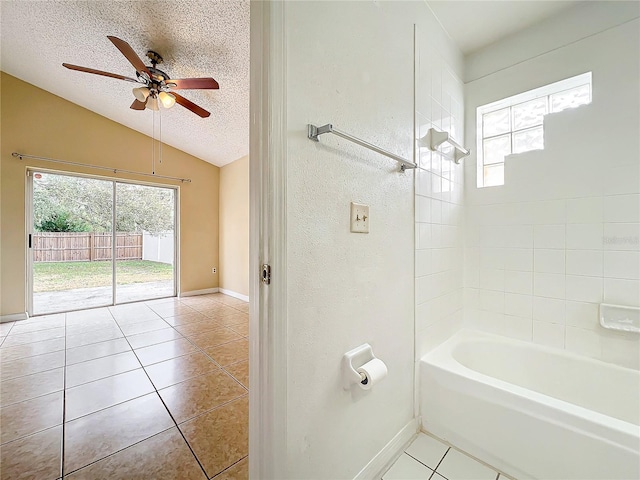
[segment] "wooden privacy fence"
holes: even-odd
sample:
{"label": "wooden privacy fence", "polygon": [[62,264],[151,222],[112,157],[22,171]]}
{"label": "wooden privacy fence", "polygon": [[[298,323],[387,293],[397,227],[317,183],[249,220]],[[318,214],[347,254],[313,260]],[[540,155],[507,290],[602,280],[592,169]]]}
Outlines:
{"label": "wooden privacy fence", "polygon": [[[32,235],[32,244],[34,255],[34,262],[59,262],[112,260],[112,233],[103,233],[39,232]],[[116,233],[116,260],[142,260],[143,240],[143,235],[138,233]]]}

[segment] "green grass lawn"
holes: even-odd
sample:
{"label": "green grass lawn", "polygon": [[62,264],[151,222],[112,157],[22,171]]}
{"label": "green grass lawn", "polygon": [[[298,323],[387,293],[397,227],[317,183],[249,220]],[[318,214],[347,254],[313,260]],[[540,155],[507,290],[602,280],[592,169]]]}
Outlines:
{"label": "green grass lawn", "polygon": [[[62,291],[71,289],[107,286],[111,285],[112,279],[112,265],[110,261],[96,261],[92,262],[40,262],[34,263],[34,292],[45,292]],[[173,276],[173,266],[168,264],[139,260],[123,260],[116,262],[116,276],[118,285],[167,280],[171,280]]]}

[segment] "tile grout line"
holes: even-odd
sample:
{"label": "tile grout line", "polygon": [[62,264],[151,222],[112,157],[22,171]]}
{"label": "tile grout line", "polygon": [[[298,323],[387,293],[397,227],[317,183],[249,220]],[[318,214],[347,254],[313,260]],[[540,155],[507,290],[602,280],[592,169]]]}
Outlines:
{"label": "tile grout line", "polygon": [[[68,331],[67,326],[68,320],[65,312],[65,321],[63,327],[65,331],[63,336],[44,340],[39,340],[35,342],[30,342],[23,344],[15,345],[15,347],[21,347],[27,345],[60,339],[62,339],[64,347],[60,350],[55,350],[51,352],[44,352],[37,355],[31,355],[14,359],[5,363],[10,363],[15,361],[27,359],[49,354],[58,353],[64,350],[64,361],[61,368],[64,368],[63,373],[63,387],[62,391],[63,397],[63,410],[62,427],[61,460],[62,464],[61,467],[62,477],[71,472],[65,472],[64,468],[65,446],[65,432],[67,419],[66,414],[67,370],[67,341]],[[227,376],[231,378],[242,387],[245,393],[236,398],[232,399],[202,413],[184,421],[190,421],[212,411],[224,406],[248,395],[248,388],[246,387],[220,364],[211,357],[203,348],[196,344],[189,338],[175,329],[175,326],[169,324],[166,319],[156,312],[143,302],[140,303],[153,311],[156,316],[153,320],[159,319],[167,323],[167,328],[171,328],[179,334],[180,338],[188,341],[195,349],[191,354],[200,352],[205,355],[209,360],[214,365],[224,372]],[[160,396],[157,388],[147,373],[145,368],[128,339],[117,320],[111,311],[107,308],[109,315],[122,336],[120,337],[104,340],[83,345],[79,345],[72,348],[78,348],[85,347],[99,343],[114,341],[124,339],[129,347],[131,352],[133,352],[142,369],[149,380],[154,391],[160,398],[167,411],[169,410]],[[248,314],[232,306],[216,302],[220,305],[237,311],[237,313],[221,316],[223,317],[211,317],[193,308],[189,307],[195,314],[202,315],[207,320],[211,320],[215,321],[226,316],[240,314],[246,315]],[[240,335],[240,338],[223,343],[219,345],[211,346],[211,348],[217,348],[230,343],[237,342],[241,340],[247,340],[247,337],[236,331],[232,328],[221,323],[218,328],[224,328],[232,331]],[[206,472],[184,436],[172,414],[168,412],[173,421],[175,427],[177,427],[192,453],[206,475]],[[72,388],[102,380],[113,376],[131,372],[137,370],[137,369],[129,370],[97,379],[77,385]],[[61,367],[57,367],[51,369],[11,378],[6,380],[11,380],[17,378],[23,378],[32,375],[48,372]],[[119,353],[129,353],[127,352],[120,352],[110,355],[105,355],[94,359],[82,360],[84,361],[74,363],[73,365],[79,365],[90,361],[115,355]],[[15,405],[23,402],[55,393],[60,392],[60,389],[56,392],[51,392],[10,404],[11,405]],[[169,341],[165,341],[139,348],[145,348],[166,343]],[[224,471],[246,458],[246,456],[224,469]],[[99,459],[72,471],[76,471],[102,459]],[[244,361],[245,360],[241,360],[228,365],[226,366],[235,365]],[[106,458],[125,449],[121,449],[103,458]],[[6,338],[12,330],[15,325],[14,323],[7,334]],[[91,333],[91,331],[71,335],[82,335],[85,333]],[[105,330],[108,328],[99,328],[93,331]],[[134,398],[139,398],[152,392],[147,393]],[[98,410],[99,411],[109,408],[114,405]],[[143,332],[140,334],[152,333],[153,331],[148,332]],[[185,354],[174,358],[182,357],[189,354]],[[88,414],[77,417],[81,418],[90,414]],[[119,402],[118,405],[126,402]],[[31,434],[40,433],[38,432],[34,432]],[[45,330],[36,330],[40,332]],[[197,378],[199,375],[191,378]],[[59,327],[51,327],[54,328],[61,328]],[[34,333],[32,332],[24,332],[27,333]],[[165,361],[172,359],[162,360]],[[49,428],[55,428],[55,426]],[[217,475],[222,472],[218,472]],[[72,419],[76,420],[77,418]]]}
{"label": "tile grout line", "polygon": [[[131,349],[149,381],[154,389],[156,394],[170,417],[175,427],[180,434],[205,476],[205,477],[209,478],[207,472],[195,453],[193,449],[187,440],[175,419],[155,385],[146,370],[142,365],[142,363],[126,336],[124,337]],[[113,318],[124,336],[124,333],[110,310],[110,312]],[[144,305],[151,310],[153,310],[145,303]],[[181,335],[177,330],[176,332]]]}
{"label": "tile grout line", "polygon": [[[431,478],[435,472],[437,467],[437,466],[433,468],[428,465],[405,450],[403,450],[403,453],[408,455],[408,456],[426,467],[430,470],[432,471],[432,475],[429,477]],[[437,465],[443,460],[441,459]],[[445,453],[442,458],[446,455],[446,451]]]}
{"label": "tile grout line", "polygon": [[438,472],[437,471],[444,459],[447,455],[451,449],[451,447],[448,447],[447,450],[440,460],[436,466],[434,470],[434,475],[436,473],[446,479],[447,477]]}
{"label": "tile grout line", "polygon": [[[111,457],[127,449],[137,445],[143,442],[166,432],[175,427],[169,427],[148,437],[138,441],[126,447],[121,448],[101,458],[94,460],[87,464],[65,473],[67,475],[72,474],[97,463],[101,461]],[[60,477],[56,480],[66,480],[62,477]]]}
{"label": "tile grout line", "polygon": [[248,455],[246,455],[234,463],[230,465],[221,471],[216,474],[212,477],[211,476],[211,480],[213,480],[220,475],[227,471],[233,467],[237,465],[244,460],[248,458]]}

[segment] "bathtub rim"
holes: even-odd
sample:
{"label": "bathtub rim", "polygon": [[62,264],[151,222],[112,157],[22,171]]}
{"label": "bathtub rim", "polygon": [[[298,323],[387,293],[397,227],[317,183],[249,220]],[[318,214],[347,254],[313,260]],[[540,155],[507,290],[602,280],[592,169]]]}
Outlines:
{"label": "bathtub rim", "polygon": [[[548,408],[560,411],[579,422],[589,421],[596,424],[607,430],[615,432],[616,436],[623,436],[633,439],[640,439],[640,426],[548,395],[482,373],[465,366],[454,358],[453,351],[455,347],[464,343],[480,340],[514,344],[527,348],[564,356],[591,364],[604,365],[608,368],[620,369],[624,371],[635,370],[583,356],[568,351],[480,331],[465,328],[460,330],[444,342],[420,358],[420,364],[424,364],[436,369],[448,372],[457,376],[469,379],[476,383],[490,386],[524,401],[543,405]],[[624,442],[615,442],[622,447],[628,448]],[[555,420],[547,418],[550,422]],[[425,412],[420,412],[423,417]],[[421,375],[424,373],[421,367]]]}

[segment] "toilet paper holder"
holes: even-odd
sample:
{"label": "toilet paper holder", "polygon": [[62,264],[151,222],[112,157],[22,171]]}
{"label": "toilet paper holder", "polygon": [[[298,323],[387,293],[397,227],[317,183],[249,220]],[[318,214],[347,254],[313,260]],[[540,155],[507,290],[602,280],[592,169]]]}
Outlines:
{"label": "toilet paper holder", "polygon": [[356,369],[376,358],[373,353],[372,348],[369,344],[366,343],[358,347],[347,352],[343,356],[343,386],[345,390],[349,390],[353,384],[366,384],[368,380],[366,375],[357,371]]}

